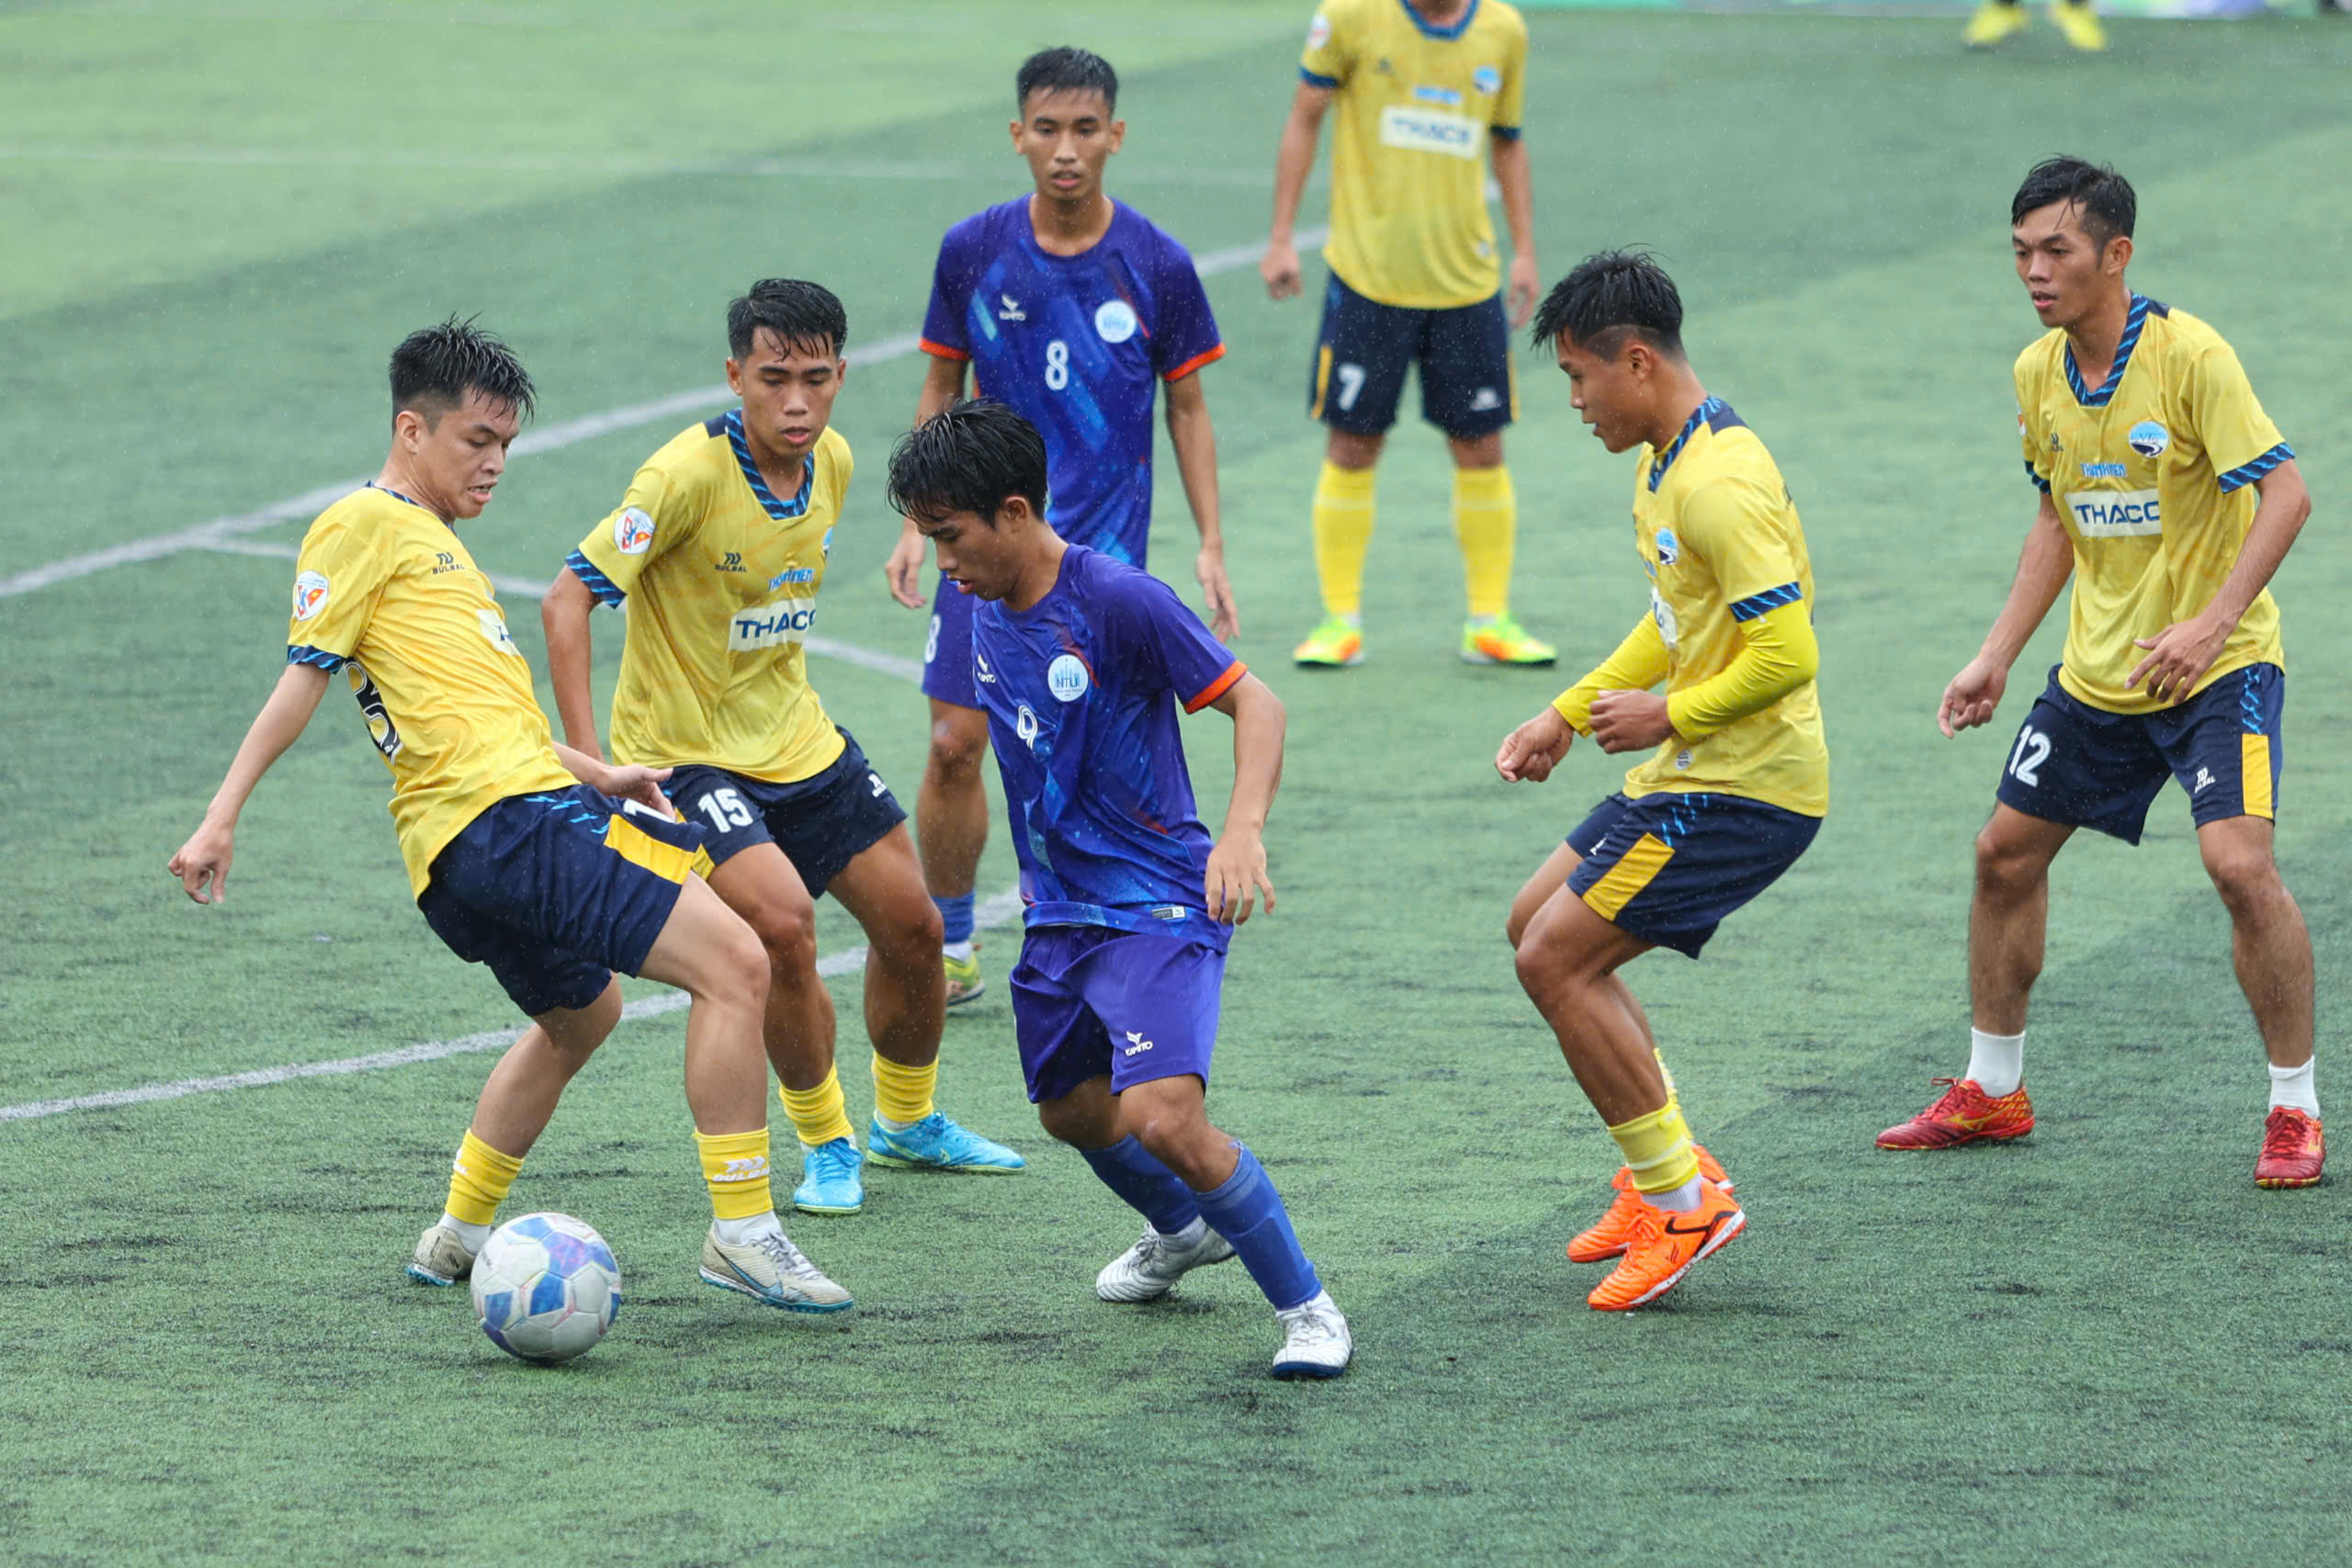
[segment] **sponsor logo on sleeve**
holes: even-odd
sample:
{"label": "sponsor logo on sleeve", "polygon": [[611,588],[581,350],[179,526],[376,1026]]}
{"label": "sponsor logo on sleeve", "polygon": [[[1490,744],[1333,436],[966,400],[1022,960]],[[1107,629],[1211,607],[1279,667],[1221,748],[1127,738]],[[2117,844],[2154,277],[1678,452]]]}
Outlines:
{"label": "sponsor logo on sleeve", "polygon": [[1483,95],[1491,96],[1499,93],[1502,83],[1500,71],[1493,65],[1481,65],[1473,73],[1473,82],[1477,91]]}
{"label": "sponsor logo on sleeve", "polygon": [[326,604],[330,592],[330,579],[325,575],[314,570],[304,570],[298,575],[293,589],[292,608],[293,617],[300,622],[306,622],[317,615]]}
{"label": "sponsor logo on sleeve", "polygon": [[648,513],[639,507],[627,507],[616,517],[613,527],[616,547],[623,555],[633,556],[644,554],[655,536],[655,525]]}
{"label": "sponsor logo on sleeve", "polygon": [[803,642],[813,624],[816,601],[812,598],[786,598],[734,613],[729,620],[729,648],[731,652],[753,652]]}
{"label": "sponsor logo on sleeve", "polygon": [[1099,336],[1106,343],[1114,344],[1125,343],[1135,335],[1140,325],[1136,312],[1125,301],[1114,299],[1102,303],[1094,313],[1094,325]]}
{"label": "sponsor logo on sleeve", "polygon": [[1482,127],[1461,114],[1394,106],[1383,109],[1379,123],[1379,141],[1389,147],[1476,160],[1480,151]]}
{"label": "sponsor logo on sleeve", "polygon": [[2163,533],[2158,491],[2153,488],[2131,491],[2101,491],[2069,492],[2064,500],[2079,532],[2086,538],[2108,538],[2159,536]]}
{"label": "sponsor logo on sleeve", "polygon": [[2168,430],[2159,422],[2146,421],[2134,425],[2128,434],[2129,446],[2141,457],[2152,459],[2161,457],[2168,448],[2170,438]]}
{"label": "sponsor logo on sleeve", "polygon": [[1057,701],[1066,704],[1076,701],[1085,695],[1091,685],[1091,675],[1083,660],[1074,654],[1064,653],[1053,660],[1047,668],[1046,678],[1048,689]]}

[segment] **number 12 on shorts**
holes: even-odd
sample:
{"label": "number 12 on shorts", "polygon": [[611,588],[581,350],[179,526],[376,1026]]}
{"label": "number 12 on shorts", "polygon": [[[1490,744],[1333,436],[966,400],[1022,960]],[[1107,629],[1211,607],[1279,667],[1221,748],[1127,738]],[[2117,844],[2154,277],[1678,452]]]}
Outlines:
{"label": "number 12 on shorts", "polygon": [[2052,748],[2051,737],[2029,725],[2021,728],[2007,769],[2008,774],[2029,787],[2038,787],[2040,767],[2049,757]]}

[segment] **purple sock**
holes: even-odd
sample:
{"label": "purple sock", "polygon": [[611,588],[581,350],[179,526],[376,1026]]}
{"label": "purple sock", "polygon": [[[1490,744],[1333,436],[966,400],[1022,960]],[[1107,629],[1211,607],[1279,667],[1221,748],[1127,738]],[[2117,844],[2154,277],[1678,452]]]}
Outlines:
{"label": "purple sock", "polygon": [[1238,1162],[1232,1177],[1214,1190],[1196,1194],[1200,1210],[1209,1225],[1231,1245],[1250,1273],[1276,1310],[1287,1310],[1313,1299],[1322,1289],[1315,1269],[1300,1248],[1280,1195],[1251,1151],[1237,1144]]}
{"label": "purple sock", "polygon": [[1079,1151],[1106,1187],[1143,1215],[1154,1229],[1164,1235],[1176,1235],[1202,1214],[1201,1203],[1181,1179],[1131,1135],[1104,1149]]}

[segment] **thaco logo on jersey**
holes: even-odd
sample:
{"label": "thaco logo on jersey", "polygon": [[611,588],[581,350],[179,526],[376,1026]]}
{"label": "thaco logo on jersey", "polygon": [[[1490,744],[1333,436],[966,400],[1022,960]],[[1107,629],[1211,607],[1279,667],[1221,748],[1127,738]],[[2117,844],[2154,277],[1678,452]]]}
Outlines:
{"label": "thaco logo on jersey", "polygon": [[804,641],[813,623],[816,600],[808,598],[786,598],[734,614],[729,623],[729,649],[733,652],[751,652]]}
{"label": "thaco logo on jersey", "polygon": [[614,521],[614,536],[616,547],[623,554],[633,556],[645,553],[655,536],[655,526],[649,514],[640,508],[628,507]]}
{"label": "thaco logo on jersey", "polygon": [[1063,653],[1050,662],[1046,674],[1048,689],[1057,701],[1067,704],[1081,698],[1091,687],[1091,675],[1084,661],[1073,654]]}
{"label": "thaco logo on jersey", "polygon": [[308,622],[322,610],[329,597],[330,581],[327,576],[314,570],[305,570],[298,575],[293,589],[292,612],[296,621]]}
{"label": "thaco logo on jersey", "polygon": [[1476,160],[1479,152],[1478,124],[1459,114],[1393,106],[1383,110],[1380,119],[1379,141],[1385,146]]}
{"label": "thaco logo on jersey", "polygon": [[2135,453],[2143,457],[2152,459],[2161,457],[2169,446],[2169,433],[2162,423],[2154,421],[2145,421],[2134,425],[2128,434],[2128,442]]}
{"label": "thaco logo on jersey", "polygon": [[1135,310],[1124,300],[1115,299],[1102,303],[1094,313],[1094,325],[1099,336],[1106,343],[1115,344],[1126,342],[1136,334],[1140,323]]}
{"label": "thaco logo on jersey", "polygon": [[2098,538],[2160,536],[2162,532],[2158,490],[2152,489],[2131,491],[2102,491],[2069,492],[2064,500],[2079,531],[2086,537]]}

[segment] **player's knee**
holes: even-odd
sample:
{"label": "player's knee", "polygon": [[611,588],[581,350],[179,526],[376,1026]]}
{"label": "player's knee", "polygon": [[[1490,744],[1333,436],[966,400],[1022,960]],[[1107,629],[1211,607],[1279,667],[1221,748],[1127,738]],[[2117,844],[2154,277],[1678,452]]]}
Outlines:
{"label": "player's knee", "polygon": [[764,1005],[771,972],[771,958],[762,938],[752,926],[738,918],[715,933],[701,952],[707,990],[713,998],[757,1007]]}
{"label": "player's knee", "polygon": [[1975,842],[1976,881],[1981,888],[2008,896],[2019,895],[2030,890],[2044,874],[2047,864],[2028,846],[2019,844],[2000,831],[1997,823],[1990,823],[1978,833]]}
{"label": "player's knee", "polygon": [[2244,919],[2260,911],[2277,894],[2281,886],[2272,855],[2260,849],[2233,846],[2205,852],[2203,863],[2221,898],[2234,919]]}
{"label": "player's knee", "polygon": [[813,969],[816,958],[813,904],[806,900],[771,903],[752,913],[749,922],[762,954],[762,974],[786,983]]}
{"label": "player's knee", "polygon": [[1087,1116],[1066,1100],[1045,1100],[1038,1103],[1037,1111],[1041,1127],[1057,1140],[1076,1146],[1088,1146],[1087,1135],[1091,1129]]}
{"label": "player's knee", "polygon": [[1129,1130],[1149,1154],[1180,1172],[1193,1162],[1190,1157],[1208,1133],[1204,1111],[1196,1107],[1154,1106],[1136,1119]]}
{"label": "player's knee", "polygon": [[933,781],[951,788],[978,782],[978,770],[986,744],[985,731],[976,733],[952,720],[940,720],[932,727],[928,770]]}

